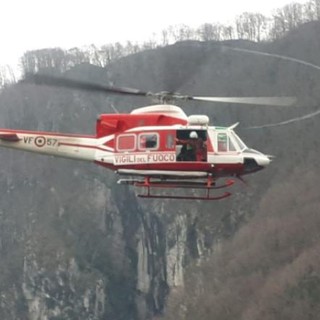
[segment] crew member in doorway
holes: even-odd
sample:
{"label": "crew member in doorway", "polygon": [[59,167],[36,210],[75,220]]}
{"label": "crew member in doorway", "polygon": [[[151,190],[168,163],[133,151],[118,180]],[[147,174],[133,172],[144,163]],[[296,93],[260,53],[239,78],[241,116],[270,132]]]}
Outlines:
{"label": "crew member in doorway", "polygon": [[197,132],[195,131],[191,131],[189,135],[189,139],[187,140],[180,140],[179,142],[184,145],[183,146],[177,160],[180,161],[204,161],[206,160],[206,156],[205,147],[203,139],[199,138]]}

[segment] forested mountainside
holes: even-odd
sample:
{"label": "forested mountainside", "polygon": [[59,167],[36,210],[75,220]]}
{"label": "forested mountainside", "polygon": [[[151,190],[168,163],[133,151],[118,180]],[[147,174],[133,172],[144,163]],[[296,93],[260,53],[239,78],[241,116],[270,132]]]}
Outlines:
{"label": "forested mountainside", "polygon": [[[237,132],[249,146],[275,156],[271,165],[262,172],[247,178],[248,185],[238,183],[232,190],[233,196],[227,200],[216,202],[157,200],[137,199],[132,188],[116,185],[116,174],[90,164],[2,149],[0,153],[1,172],[0,179],[0,319],[96,319],[135,320],[156,318],[171,319],[302,319],[301,314],[308,314],[308,319],[317,319],[319,306],[318,217],[320,200],[317,185],[319,170],[319,118],[315,116],[289,125],[254,130],[247,127],[283,121],[317,111],[319,107],[320,61],[319,22],[312,22],[291,32],[281,39],[266,43],[243,41],[206,42],[190,41],[134,54],[115,61],[104,68],[87,64],[77,64],[66,72],[68,76],[111,85],[154,91],[166,90],[202,96],[298,96],[297,108],[269,108],[188,102],[181,105],[187,114],[207,114],[215,125],[229,125],[241,121]],[[5,128],[34,129],[94,134],[96,117],[100,113],[113,112],[112,105],[121,112],[152,103],[146,99],[111,96],[61,89],[15,84],[2,89],[0,96],[0,125]],[[287,59],[230,50],[227,46],[291,57]],[[50,67],[39,71],[54,73],[61,72]]]}

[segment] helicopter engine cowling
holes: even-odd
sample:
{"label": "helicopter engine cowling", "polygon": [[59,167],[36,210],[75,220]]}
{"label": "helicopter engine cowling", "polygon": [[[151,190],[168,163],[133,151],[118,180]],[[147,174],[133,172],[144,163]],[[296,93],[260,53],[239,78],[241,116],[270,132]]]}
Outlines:
{"label": "helicopter engine cowling", "polygon": [[97,137],[101,137],[112,134],[122,132],[129,129],[134,128],[148,126],[158,126],[173,125],[177,124],[186,125],[188,122],[188,118],[182,110],[182,109],[176,106],[166,105],[156,105],[154,106],[145,107],[133,110],[130,114],[101,114],[97,120],[96,127],[96,133]]}
{"label": "helicopter engine cowling", "polygon": [[191,125],[201,125],[208,126],[209,124],[209,117],[205,115],[190,115],[188,118],[188,124]]}

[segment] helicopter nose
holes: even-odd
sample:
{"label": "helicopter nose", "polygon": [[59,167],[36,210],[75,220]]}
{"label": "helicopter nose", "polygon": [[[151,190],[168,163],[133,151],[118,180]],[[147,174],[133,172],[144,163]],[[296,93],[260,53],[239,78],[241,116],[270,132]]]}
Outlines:
{"label": "helicopter nose", "polygon": [[255,159],[258,165],[264,167],[268,166],[270,163],[272,158],[266,155],[262,154],[255,156]]}
{"label": "helicopter nose", "polygon": [[261,167],[265,167],[269,165],[273,157],[274,156],[268,155],[266,155],[256,150],[252,149],[248,149],[246,150],[245,151],[245,156],[248,157],[252,158],[257,165]]}
{"label": "helicopter nose", "polygon": [[263,154],[262,153],[252,149],[247,149],[244,153],[245,157],[244,158],[244,173],[250,173],[258,171],[263,169],[270,164],[272,157],[267,155]]}

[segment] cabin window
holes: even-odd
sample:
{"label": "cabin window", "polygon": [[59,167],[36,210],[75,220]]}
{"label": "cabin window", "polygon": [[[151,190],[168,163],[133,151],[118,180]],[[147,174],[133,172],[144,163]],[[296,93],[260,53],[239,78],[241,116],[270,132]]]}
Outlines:
{"label": "cabin window", "polygon": [[118,136],[117,141],[117,147],[118,151],[132,151],[135,149],[136,141],[136,136],[132,134],[128,134],[126,135],[122,135]]}
{"label": "cabin window", "polygon": [[158,149],[159,143],[159,137],[157,133],[147,133],[145,134],[140,134],[138,140],[139,141],[138,144],[140,150],[153,150]]}
{"label": "cabin window", "polygon": [[166,139],[166,148],[169,149],[174,149],[175,145],[175,136],[172,134],[167,134]]}

